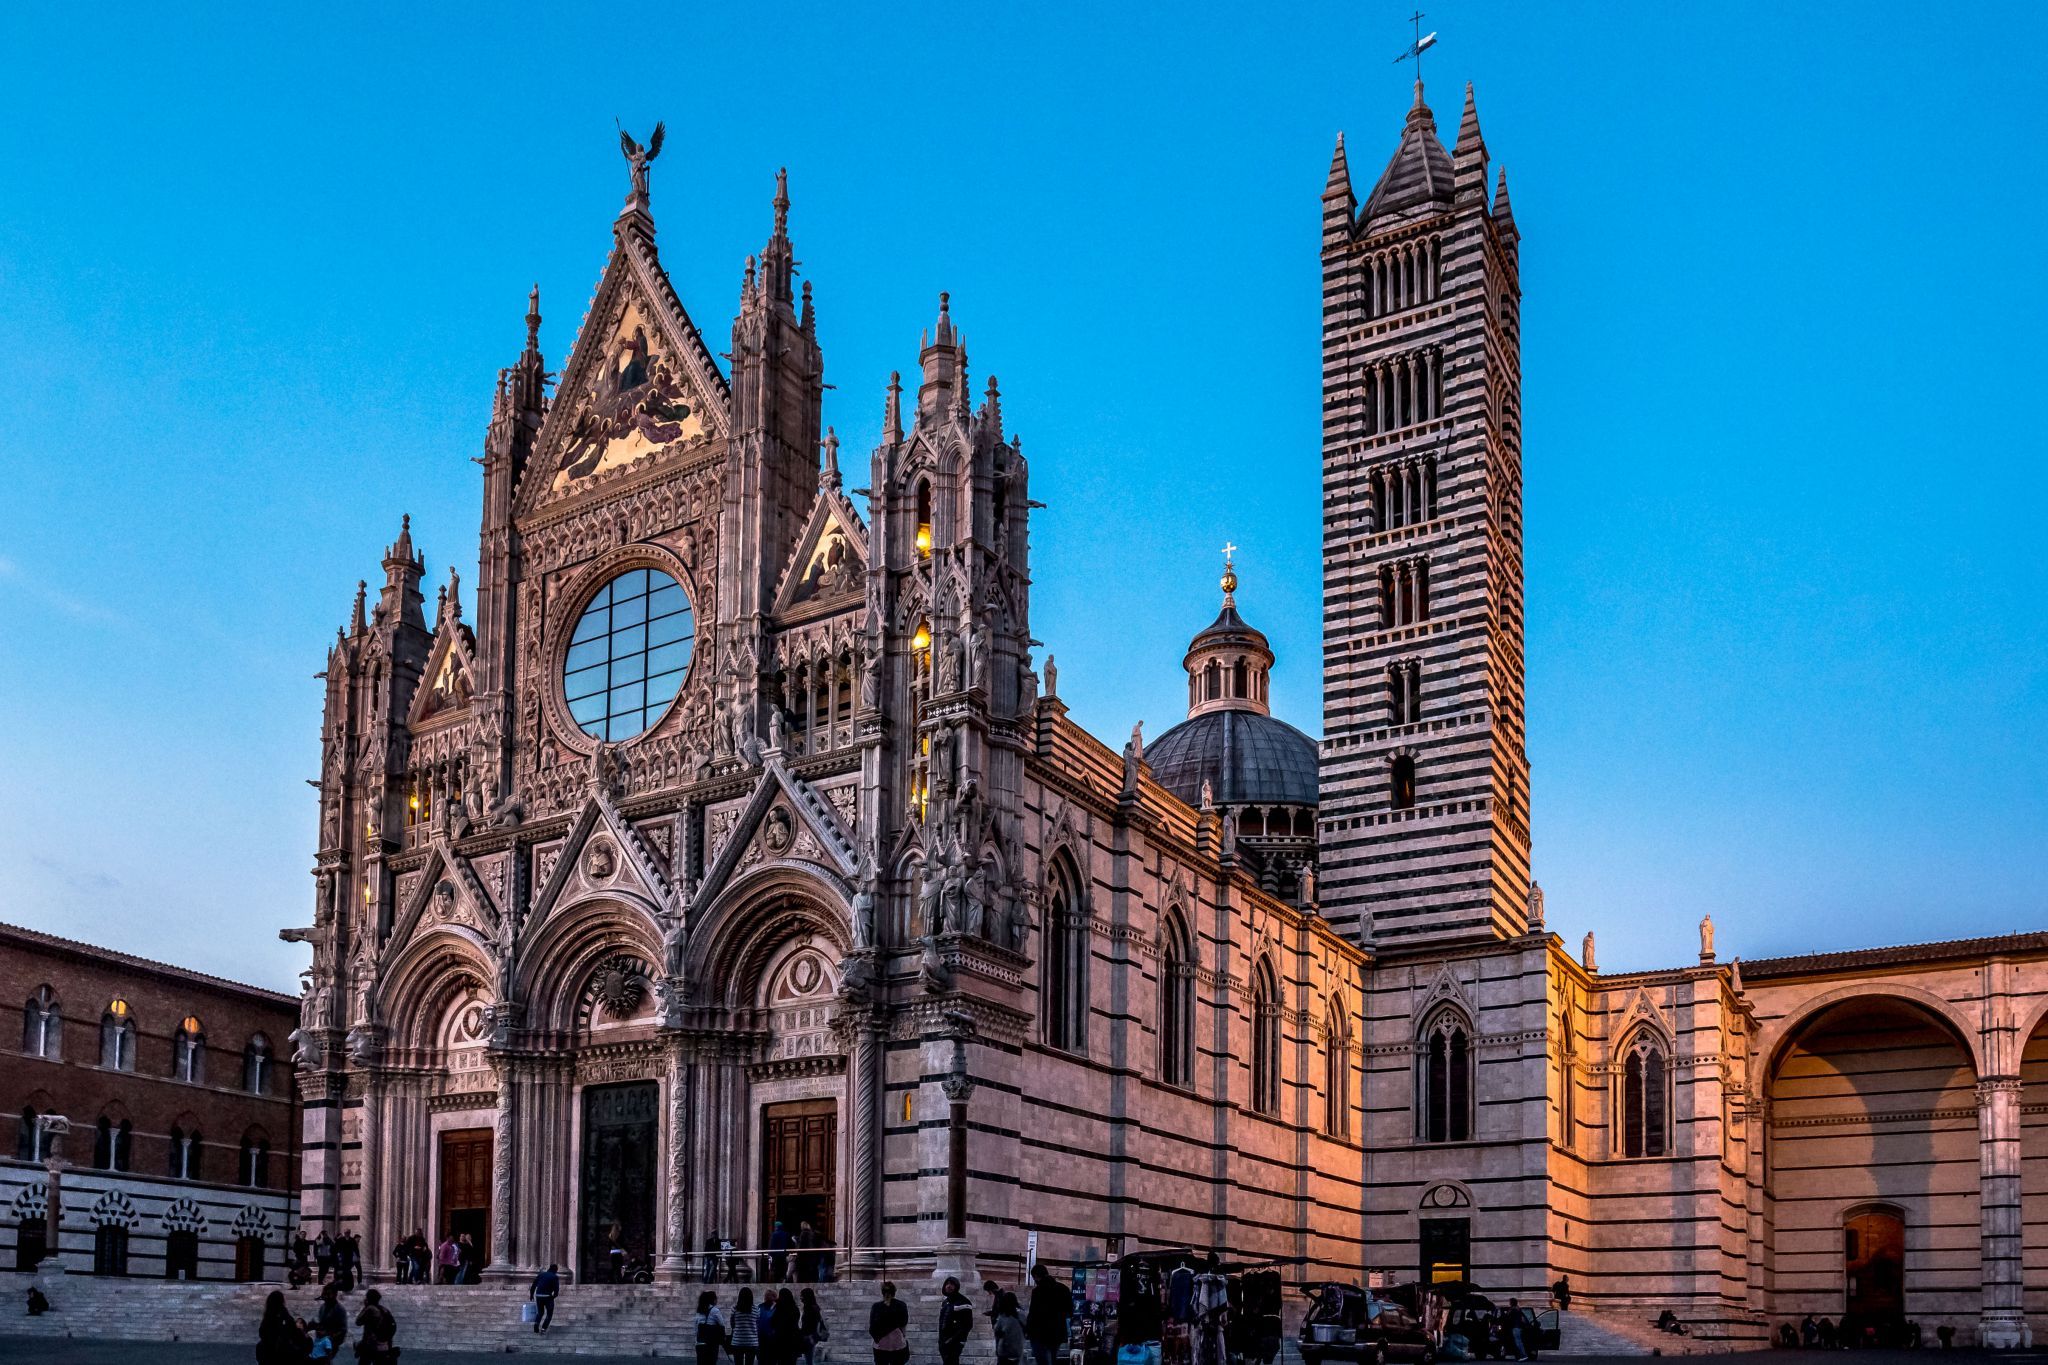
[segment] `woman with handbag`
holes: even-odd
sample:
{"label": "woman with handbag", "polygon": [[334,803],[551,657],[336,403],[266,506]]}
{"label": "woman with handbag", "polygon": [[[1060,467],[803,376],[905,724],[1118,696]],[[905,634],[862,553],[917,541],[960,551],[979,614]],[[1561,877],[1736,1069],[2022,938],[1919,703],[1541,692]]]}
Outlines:
{"label": "woman with handbag", "polygon": [[871,1306],[869,1328],[873,1348],[875,1365],[907,1365],[910,1355],[906,1331],[908,1320],[907,1306],[896,1298],[896,1287],[892,1281],[883,1281],[880,1287],[881,1298]]}
{"label": "woman with handbag", "polygon": [[830,1333],[813,1290],[807,1287],[800,1292],[800,1325],[799,1330],[801,1349],[805,1365],[816,1365],[820,1345],[829,1341]]}
{"label": "woman with handbag", "polygon": [[727,1338],[724,1320],[717,1307],[717,1293],[708,1290],[700,1293],[695,1320],[695,1344],[697,1365],[717,1365],[720,1351],[725,1347]]}

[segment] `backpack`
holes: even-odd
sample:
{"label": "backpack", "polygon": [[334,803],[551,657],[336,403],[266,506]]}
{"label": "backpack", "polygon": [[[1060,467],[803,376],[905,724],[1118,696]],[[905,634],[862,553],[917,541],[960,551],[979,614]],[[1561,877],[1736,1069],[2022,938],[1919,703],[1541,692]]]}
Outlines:
{"label": "backpack", "polygon": [[720,1323],[708,1314],[698,1316],[696,1327],[696,1344],[701,1348],[715,1348],[725,1345],[725,1333]]}

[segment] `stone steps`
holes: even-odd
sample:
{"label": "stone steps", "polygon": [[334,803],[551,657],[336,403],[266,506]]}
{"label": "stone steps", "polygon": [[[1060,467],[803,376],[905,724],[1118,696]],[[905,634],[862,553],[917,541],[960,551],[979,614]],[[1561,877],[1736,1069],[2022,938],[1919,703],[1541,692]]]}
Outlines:
{"label": "stone steps", "polygon": [[1682,1336],[1658,1330],[1646,1313],[1619,1310],[1599,1313],[1579,1308],[1560,1314],[1560,1346],[1555,1355],[1588,1357],[1723,1354],[1741,1350],[1762,1348],[1767,1342],[1692,1335]]}
{"label": "stone steps", "polygon": [[[398,1344],[422,1350],[445,1350],[694,1357],[694,1309],[701,1285],[674,1286],[564,1286],[550,1333],[539,1337],[520,1318],[524,1287],[376,1285],[399,1325]],[[30,1282],[40,1283],[54,1308],[47,1316],[10,1318],[23,1336],[150,1341],[252,1342],[269,1291],[283,1289],[294,1314],[310,1318],[318,1306],[318,1290],[263,1283],[182,1282],[55,1275],[0,1274],[0,1303],[21,1304]],[[826,1351],[834,1362],[861,1362],[868,1357],[867,1312],[877,1295],[873,1281],[843,1281],[812,1286],[832,1335]],[[937,1287],[900,1280],[900,1295],[910,1310],[909,1338],[914,1359],[936,1359]],[[993,1342],[983,1326],[967,1346],[968,1361],[993,1361]],[[740,1286],[717,1285],[721,1308],[729,1313]],[[360,1289],[342,1299],[351,1321],[363,1302]]]}

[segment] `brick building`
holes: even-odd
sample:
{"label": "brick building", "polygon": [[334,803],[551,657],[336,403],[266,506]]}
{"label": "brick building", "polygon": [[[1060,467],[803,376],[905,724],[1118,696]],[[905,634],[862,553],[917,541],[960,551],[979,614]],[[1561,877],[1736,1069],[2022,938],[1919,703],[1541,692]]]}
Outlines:
{"label": "brick building", "polygon": [[[70,1270],[157,1277],[257,1278],[280,1267],[283,1239],[296,1224],[299,1126],[288,1040],[298,1021],[294,998],[22,928],[0,924],[0,1131],[0,1267],[25,1270],[45,1255],[58,1255]],[[58,1190],[58,1224],[53,1237],[48,1215],[53,1182]]]}
{"label": "brick building", "polygon": [[1534,866],[1523,688],[1519,230],[1468,90],[1452,149],[1418,88],[1385,170],[1360,196],[1340,139],[1320,204],[1324,435],[1324,740],[1269,714],[1270,644],[1238,610],[1236,573],[1186,653],[1189,715],[1156,741],[1107,745],[1071,722],[1030,614],[1029,470],[992,378],[976,392],[947,295],[917,346],[913,379],[878,382],[883,434],[850,498],[830,427],[811,282],[797,286],[786,183],[778,183],[767,242],[745,267],[729,343],[714,348],[675,291],[656,251],[647,148],[626,139],[631,187],[581,330],[554,384],[530,299],[524,351],[499,376],[484,441],[475,625],[452,573],[428,613],[409,521],[356,597],[327,655],[316,884],[300,1030],[307,1222],[383,1246],[414,1226],[475,1232],[501,1277],[555,1262],[589,1276],[613,1237],[678,1279],[708,1238],[760,1244],[774,1224],[810,1224],[858,1270],[923,1265],[1015,1273],[1029,1244],[1054,1263],[1156,1246],[1302,1258],[1310,1278],[1382,1269],[1535,1298],[1568,1274],[1582,1304],[1680,1316],[1702,1333],[1749,1340],[1804,1312],[1949,1326],[1994,1345],[2026,1336],[2022,1265],[2047,1264],[2048,1208],[2048,937],[2037,935],[1750,964],[1723,960],[1703,924],[1698,960],[1664,971],[1604,974],[1547,928]]}

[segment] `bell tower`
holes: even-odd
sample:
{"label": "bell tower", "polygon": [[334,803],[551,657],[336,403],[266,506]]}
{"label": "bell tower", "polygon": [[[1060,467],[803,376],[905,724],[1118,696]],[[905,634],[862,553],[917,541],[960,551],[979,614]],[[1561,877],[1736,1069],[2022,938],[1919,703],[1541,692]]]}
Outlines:
{"label": "bell tower", "polygon": [[1523,933],[1530,877],[1529,778],[1524,729],[1518,241],[1504,179],[1489,197],[1487,156],[1469,84],[1454,152],[1444,148],[1418,79],[1396,151],[1360,206],[1340,135],[1322,200],[1325,713],[1319,837],[1323,914],[1351,936],[1379,947],[1434,946]]}

